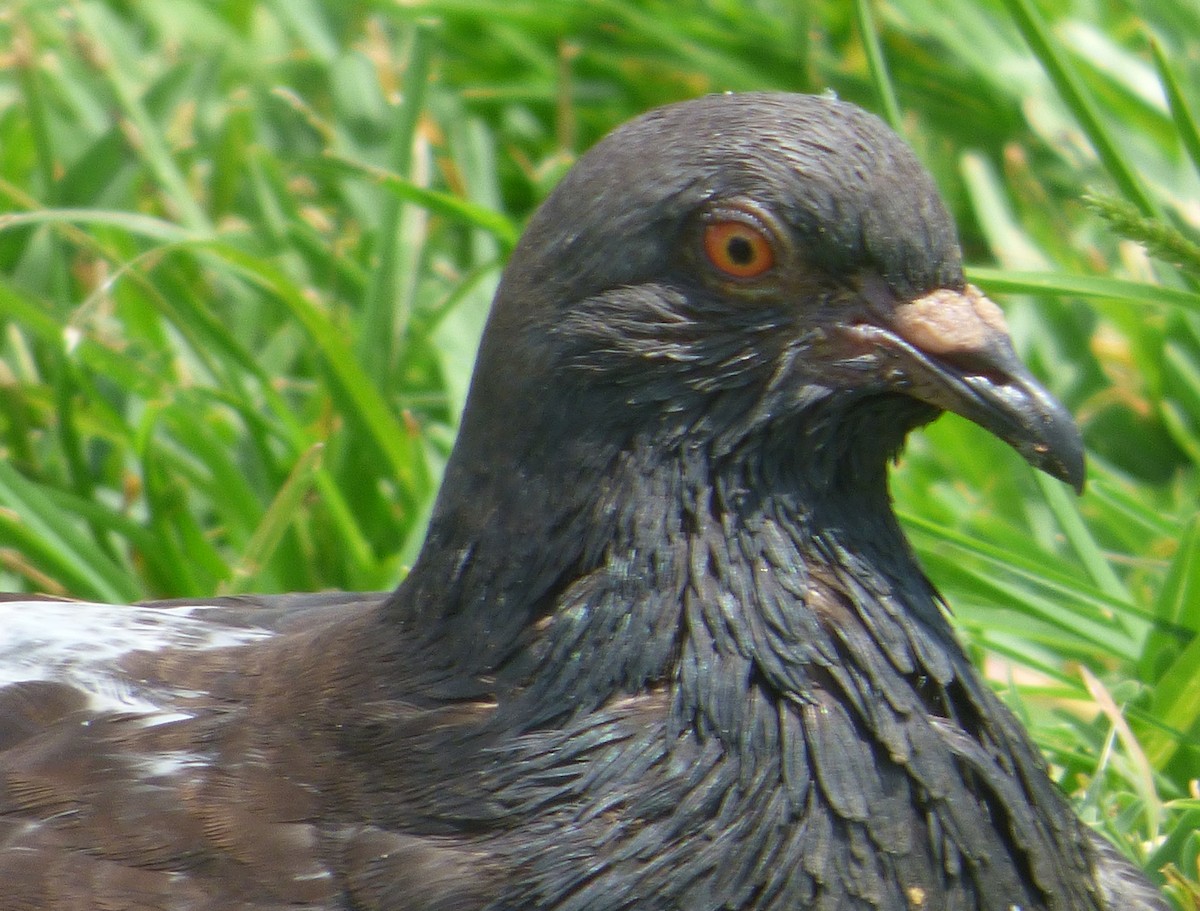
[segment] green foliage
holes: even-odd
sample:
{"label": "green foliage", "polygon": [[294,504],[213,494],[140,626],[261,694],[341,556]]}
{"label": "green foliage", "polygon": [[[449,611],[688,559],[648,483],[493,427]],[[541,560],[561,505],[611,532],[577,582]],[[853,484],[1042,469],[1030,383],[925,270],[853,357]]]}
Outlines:
{"label": "green foliage", "polygon": [[958,217],[972,279],[1003,302],[1021,353],[1079,417],[1091,454],[1088,493],[1077,500],[968,423],[947,417],[914,439],[894,482],[897,502],[920,553],[985,669],[1029,724],[1080,811],[1152,871],[1164,871],[1180,908],[1200,908],[1200,532],[1196,523],[1200,433],[1200,130],[1200,13],[1194,5],[1085,0],[856,0],[855,4],[777,0],[433,0],[429,2],[14,0],[0,17],[0,387],[0,578],[7,587],[110,600],[237,591],[391,587],[415,553],[461,409],[476,343],[499,272],[526,216],[578,153],[615,124],[651,106],[709,91],[778,88],[836,93],[887,115],[931,168]]}
{"label": "green foliage", "polygon": [[1112,230],[1120,236],[1140,244],[1155,258],[1174,265],[1192,276],[1200,276],[1200,245],[1187,238],[1179,228],[1161,218],[1149,218],[1140,214],[1136,206],[1121,198],[1100,193],[1089,193],[1082,198],[1090,209],[1107,222]]}

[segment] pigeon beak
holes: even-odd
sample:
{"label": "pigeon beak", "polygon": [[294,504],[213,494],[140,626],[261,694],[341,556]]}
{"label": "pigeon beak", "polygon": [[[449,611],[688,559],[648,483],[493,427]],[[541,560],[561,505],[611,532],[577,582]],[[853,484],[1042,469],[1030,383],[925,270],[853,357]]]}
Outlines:
{"label": "pigeon beak", "polygon": [[969,285],[960,290],[941,288],[909,302],[896,303],[894,297],[885,307],[875,294],[870,322],[857,324],[861,342],[868,342],[883,361],[884,374],[892,386],[909,395],[965,417],[1003,439],[1032,465],[1082,491],[1085,477],[1083,439],[1070,413],[1034,378],[1016,355],[1001,310],[975,287]]}

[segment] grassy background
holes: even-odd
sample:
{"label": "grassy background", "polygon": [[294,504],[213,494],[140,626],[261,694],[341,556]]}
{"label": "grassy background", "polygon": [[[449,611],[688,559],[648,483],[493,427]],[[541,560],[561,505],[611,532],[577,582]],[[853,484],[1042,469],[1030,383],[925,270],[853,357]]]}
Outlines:
{"label": "grassy background", "polygon": [[1079,417],[1091,452],[1088,493],[1078,500],[973,426],[949,416],[915,439],[894,482],[899,510],[979,660],[1031,727],[1081,813],[1159,877],[1182,909],[1200,907],[1200,533],[1196,523],[1200,429],[1200,6],[1147,0],[902,0],[800,3],[789,0],[451,0],[406,4],[349,0],[8,1],[0,15],[0,585],[111,601],[224,592],[393,586],[416,551],[462,403],[475,345],[497,276],[526,216],[580,151],[618,122],[657,104],[721,89],[832,90],[888,117],[931,168],[958,218],[972,278],[1005,304],[1021,353]]}

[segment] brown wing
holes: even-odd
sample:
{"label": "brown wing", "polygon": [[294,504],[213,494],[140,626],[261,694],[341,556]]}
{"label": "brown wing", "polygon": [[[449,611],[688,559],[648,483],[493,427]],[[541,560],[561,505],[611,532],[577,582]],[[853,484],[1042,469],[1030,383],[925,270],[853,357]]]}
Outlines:
{"label": "brown wing", "polygon": [[0,603],[0,822],[0,909],[229,909],[395,907],[398,891],[412,894],[411,908],[475,907],[480,858],[449,841],[383,832],[345,809],[360,801],[347,791],[325,734],[338,694],[333,681],[347,676],[346,640],[379,600],[374,595],[269,598],[209,605],[183,603],[125,607],[47,602]]}

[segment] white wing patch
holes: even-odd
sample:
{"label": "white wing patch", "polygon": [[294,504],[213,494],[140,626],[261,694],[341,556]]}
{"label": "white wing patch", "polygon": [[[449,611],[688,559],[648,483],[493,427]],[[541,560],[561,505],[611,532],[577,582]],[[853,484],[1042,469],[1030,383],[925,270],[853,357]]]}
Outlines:
{"label": "white wing patch", "polygon": [[145,715],[144,724],[159,724],[190,717],[166,706],[185,694],[173,689],[169,694],[123,675],[116,663],[129,652],[173,649],[204,650],[244,645],[270,637],[274,632],[265,628],[232,626],[221,623],[218,615],[227,609],[211,605],[182,605],[158,607],[46,601],[0,602],[0,687],[24,681],[55,681],[72,685],[89,695],[92,711]]}

